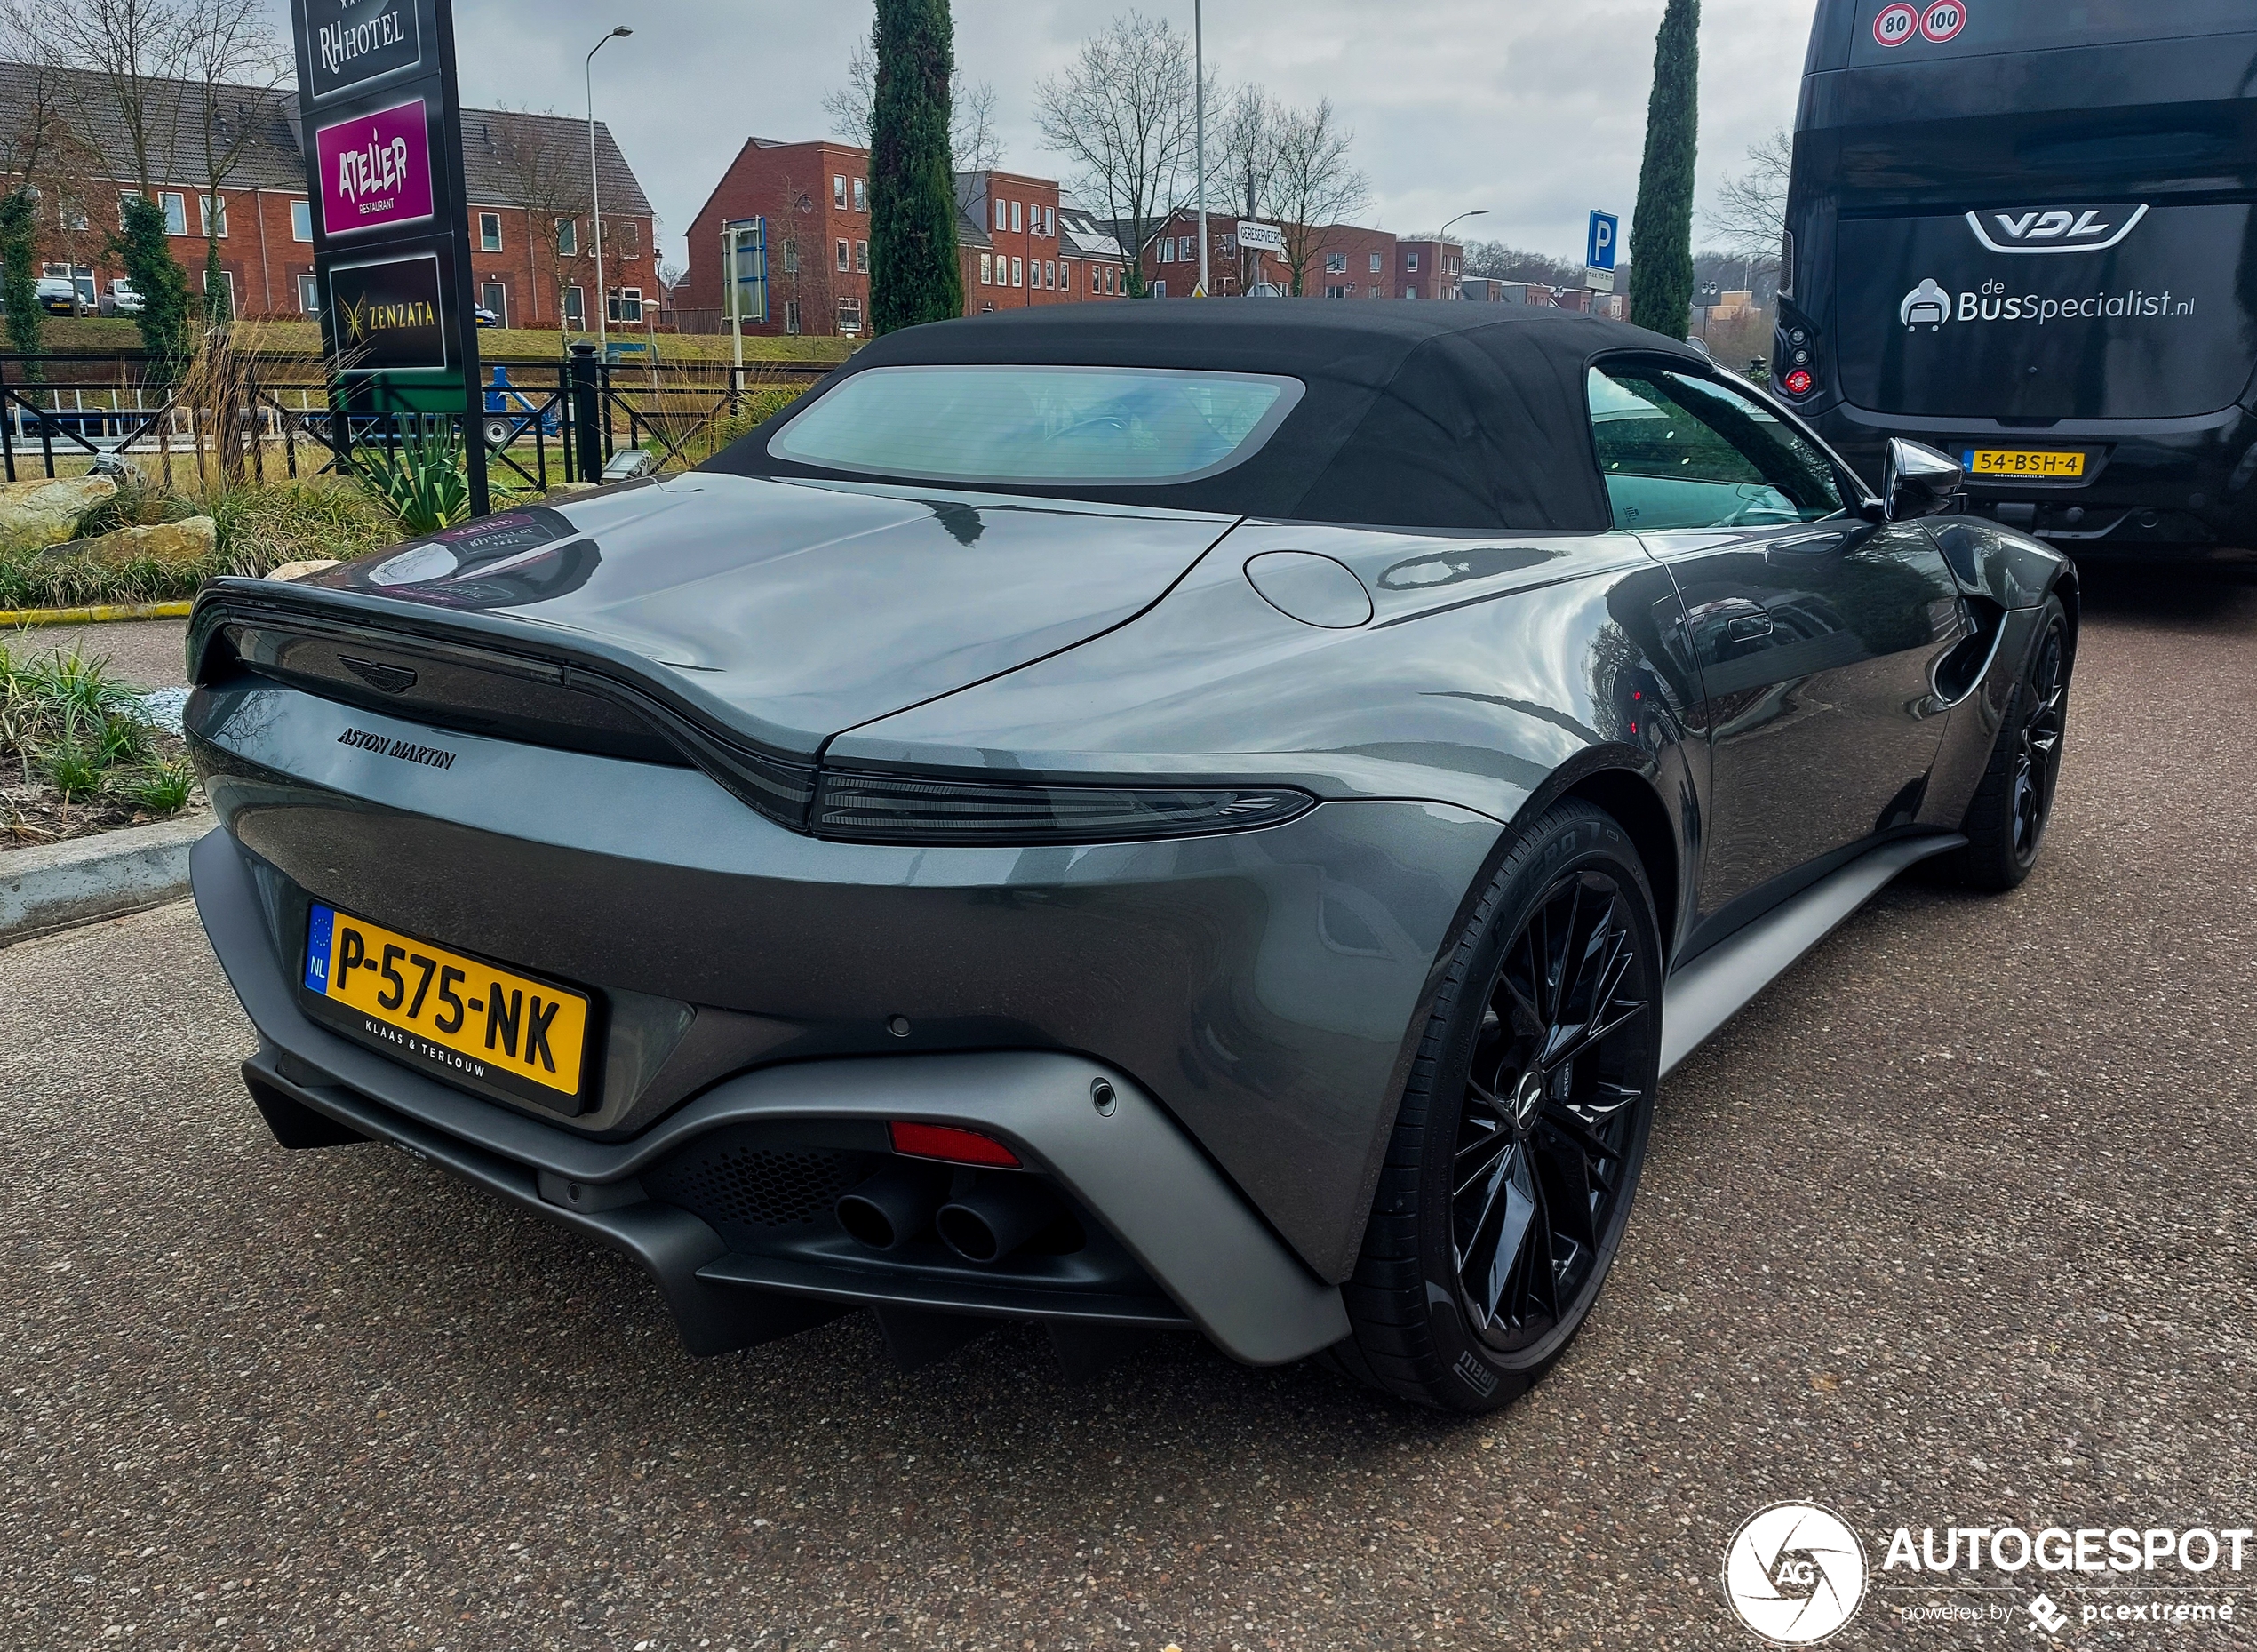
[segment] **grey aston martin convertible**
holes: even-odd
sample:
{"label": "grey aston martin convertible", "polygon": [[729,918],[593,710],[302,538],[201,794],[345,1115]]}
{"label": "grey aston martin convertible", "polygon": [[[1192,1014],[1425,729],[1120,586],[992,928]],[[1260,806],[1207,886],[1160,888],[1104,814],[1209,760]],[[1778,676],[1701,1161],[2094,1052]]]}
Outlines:
{"label": "grey aston martin convertible", "polygon": [[260,1036],[244,1078],[284,1146],[385,1140],[632,1257],[652,1275],[693,1351],[732,1349],[866,1307],[905,1363],[937,1357],[1001,1318],[1042,1323],[1070,1368],[1102,1360],[1127,1331],[1193,1329],[1245,1362],[1328,1357],[1392,1393],[1461,1411],[1502,1404],[1557,1358],[1591,1310],[1625,1229],[1662,1074],[1858,905],[1916,861],[1986,890],[2017,884],[2038,853],[2054,791],[2078,613],[2073,567],[2031,539],[1955,510],[1958,467],[1901,442],[1881,499],[1780,406],[1681,345],[1598,319],[1475,304],[1065,306],[893,334],[699,471],[497,515],[291,584],[222,579],[196,605],[188,730],[223,826],[195,850],[194,886],[211,938]]}

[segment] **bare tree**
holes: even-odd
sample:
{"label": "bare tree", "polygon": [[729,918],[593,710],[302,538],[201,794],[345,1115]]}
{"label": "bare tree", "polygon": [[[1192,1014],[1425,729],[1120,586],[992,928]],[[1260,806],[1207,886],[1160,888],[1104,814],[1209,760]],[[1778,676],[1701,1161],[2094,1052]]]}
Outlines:
{"label": "bare tree", "polygon": [[65,83],[75,103],[76,125],[86,138],[112,125],[123,137],[132,179],[145,198],[153,196],[156,184],[176,178],[175,152],[180,128],[178,84],[191,43],[179,12],[164,0],[83,0],[79,4],[43,9],[38,17],[54,59],[92,73],[69,76]]}
{"label": "bare tree", "polygon": [[1140,257],[1183,201],[1193,162],[1194,70],[1190,42],[1165,19],[1151,19],[1133,11],[1116,18],[1106,32],[1087,42],[1067,69],[1041,82],[1037,90],[1037,119],[1045,146],[1066,157],[1075,194],[1103,209],[1128,252],[1126,271],[1132,296],[1145,292]]}
{"label": "bare tree", "polygon": [[1276,122],[1275,168],[1272,188],[1272,203],[1281,223],[1290,291],[1295,297],[1304,296],[1308,271],[1328,249],[1340,221],[1370,204],[1370,189],[1364,174],[1347,162],[1353,134],[1340,124],[1328,98],[1306,109],[1281,109]]}
{"label": "bare tree", "polygon": [[1466,243],[1463,267],[1465,275],[1508,281],[1532,282],[1557,288],[1578,287],[1584,282],[1584,267],[1580,259],[1570,260],[1510,246],[1500,241]]}
{"label": "bare tree", "polygon": [[[997,96],[993,84],[952,77],[951,144],[953,168],[961,172],[994,168],[1001,157],[1001,145],[995,128]],[[858,40],[849,52],[847,84],[824,95],[823,105],[833,119],[834,135],[868,148],[874,96],[876,63],[873,41],[867,37]]]}
{"label": "bare tree", "polygon": [[[534,275],[546,291],[559,333],[561,355],[566,351],[564,323],[570,291],[578,285],[583,292],[582,324],[588,321],[586,299],[594,274],[589,179],[584,129],[571,120],[503,108],[500,120],[492,122],[494,160],[508,184],[510,199],[525,211]],[[594,282],[597,301],[602,301],[602,283]]]}
{"label": "bare tree", "polygon": [[1746,150],[1751,168],[1745,173],[1727,180],[1719,188],[1716,204],[1708,216],[1711,231],[1719,242],[1750,264],[1776,258],[1781,250],[1784,233],[1787,196],[1793,160],[1793,138],[1786,129],[1780,128]]}
{"label": "bare tree", "polygon": [[[1250,84],[1237,87],[1219,108],[1217,117],[1209,120],[1208,198],[1240,218],[1259,219],[1273,210],[1280,111],[1263,87]],[[1240,291],[1247,291],[1254,283],[1259,256],[1240,246],[1237,253]]]}
{"label": "bare tree", "polygon": [[271,30],[261,0],[185,0],[176,15],[180,38],[182,116],[193,116],[201,134],[196,160],[203,189],[201,216],[205,242],[205,323],[211,326],[230,318],[218,243],[226,230],[223,186],[237,169],[249,148],[276,115],[271,94],[291,75],[290,60]]}
{"label": "bare tree", "polygon": [[1001,158],[1001,140],[996,130],[997,94],[992,83],[952,79],[951,147],[953,168],[959,172],[988,171],[997,166]]}

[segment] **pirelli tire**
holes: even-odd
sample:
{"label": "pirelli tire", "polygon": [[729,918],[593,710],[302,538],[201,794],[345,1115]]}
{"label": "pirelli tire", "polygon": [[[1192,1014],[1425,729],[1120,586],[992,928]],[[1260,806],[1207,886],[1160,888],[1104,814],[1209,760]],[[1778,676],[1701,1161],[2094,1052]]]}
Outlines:
{"label": "pirelli tire", "polygon": [[1629,835],[1609,814],[1583,802],[1555,806],[1519,834],[1497,863],[1455,942],[1406,1087],[1356,1269],[1344,1289],[1352,1334],[1328,1355],[1349,1376],[1404,1400],[1456,1413],[1480,1413],[1509,1403],[1559,1359],[1588,1318],[1620,1244],[1646,1151],[1658,1079],[1663,956],[1650,884]]}

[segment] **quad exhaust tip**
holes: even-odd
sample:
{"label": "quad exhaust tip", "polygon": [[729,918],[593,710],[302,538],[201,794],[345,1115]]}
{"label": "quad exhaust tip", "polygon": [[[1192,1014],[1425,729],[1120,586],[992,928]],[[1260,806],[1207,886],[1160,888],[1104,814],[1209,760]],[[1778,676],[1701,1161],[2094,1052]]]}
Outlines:
{"label": "quad exhaust tip", "polygon": [[898,1161],[881,1169],[838,1200],[833,1209],[841,1226],[856,1241],[876,1250],[892,1250],[928,1231],[945,1190],[946,1174],[915,1164]]}
{"label": "quad exhaust tip", "polygon": [[989,1178],[969,1193],[939,1207],[933,1218],[942,1241],[967,1261],[984,1265],[1000,1262],[1055,1221],[1062,1209],[1056,1197],[1039,1183],[1022,1176],[1003,1179]]}

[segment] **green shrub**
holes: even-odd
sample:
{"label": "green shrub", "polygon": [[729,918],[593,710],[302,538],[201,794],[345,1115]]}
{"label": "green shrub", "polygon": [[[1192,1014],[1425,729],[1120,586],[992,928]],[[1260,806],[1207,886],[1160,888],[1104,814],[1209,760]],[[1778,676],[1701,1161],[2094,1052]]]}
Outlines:
{"label": "green shrub", "polygon": [[363,488],[345,478],[318,477],[301,481],[247,484],[219,491],[205,502],[206,510],[215,518],[221,571],[249,576],[261,575],[287,562],[330,557],[346,561],[399,539],[402,527],[388,510]]}
{"label": "green shrub", "polygon": [[113,790],[152,815],[171,815],[186,807],[195,787],[197,778],[192,765],[183,758],[149,765],[145,770],[121,779]]}
{"label": "green shrub", "polygon": [[391,510],[408,536],[430,533],[467,520],[470,513],[469,491],[459,442],[451,431],[444,435],[421,433],[403,435],[392,446],[363,445],[356,448],[356,459],[369,487]]}
{"label": "green shrub", "polygon": [[116,492],[83,511],[72,527],[69,537],[75,539],[92,539],[128,527],[156,525],[183,520],[200,513],[190,500],[167,491],[135,467],[121,479]]}
{"label": "green shrub", "polygon": [[117,712],[108,717],[102,724],[96,743],[100,760],[105,766],[136,763],[145,761],[149,755],[151,727],[138,715]]}
{"label": "green shrub", "polygon": [[92,792],[101,785],[104,767],[99,751],[84,743],[74,733],[38,751],[36,758],[52,786],[67,801]]}

